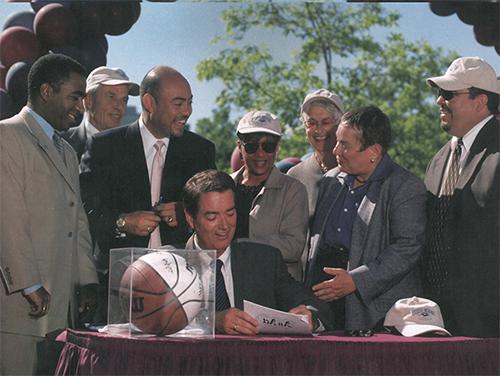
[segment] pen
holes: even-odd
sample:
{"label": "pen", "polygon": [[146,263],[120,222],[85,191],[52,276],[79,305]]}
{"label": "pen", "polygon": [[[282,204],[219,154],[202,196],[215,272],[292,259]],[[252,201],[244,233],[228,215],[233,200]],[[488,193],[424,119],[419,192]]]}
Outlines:
{"label": "pen", "polygon": [[311,311],[318,312],[318,309],[313,306],[310,305],[306,305],[306,308]]}

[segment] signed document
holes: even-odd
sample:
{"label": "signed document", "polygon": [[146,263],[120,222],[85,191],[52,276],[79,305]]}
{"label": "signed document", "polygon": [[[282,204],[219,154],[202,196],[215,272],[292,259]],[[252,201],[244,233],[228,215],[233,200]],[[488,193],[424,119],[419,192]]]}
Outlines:
{"label": "signed document", "polygon": [[273,309],[245,300],[244,301],[244,310],[259,322],[259,331],[263,334],[280,334],[311,335],[312,333],[305,315],[294,314]]}

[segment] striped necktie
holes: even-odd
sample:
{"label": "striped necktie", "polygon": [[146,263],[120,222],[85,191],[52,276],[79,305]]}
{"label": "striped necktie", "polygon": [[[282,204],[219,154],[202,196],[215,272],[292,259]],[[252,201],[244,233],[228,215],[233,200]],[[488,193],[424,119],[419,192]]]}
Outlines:
{"label": "striped necktie", "polygon": [[222,271],[223,262],[219,258],[216,261],[216,311],[221,311],[226,310],[230,308],[230,303],[226,288]]}
{"label": "striped necktie", "polygon": [[64,152],[64,147],[63,142],[61,136],[57,133],[55,131],[52,137],[54,145],[59,154],[60,155],[63,162],[66,166],[66,162]]}

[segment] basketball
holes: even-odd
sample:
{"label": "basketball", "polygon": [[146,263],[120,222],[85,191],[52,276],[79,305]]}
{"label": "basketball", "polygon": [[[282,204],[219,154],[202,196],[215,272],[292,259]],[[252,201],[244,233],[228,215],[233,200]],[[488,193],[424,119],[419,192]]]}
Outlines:
{"label": "basketball", "polygon": [[127,317],[130,317],[131,323],[146,334],[166,335],[175,333],[185,328],[194,317],[199,313],[203,297],[203,291],[201,282],[196,271],[182,256],[166,251],[156,251],[143,256],[128,266],[121,279],[119,293],[121,305]]}

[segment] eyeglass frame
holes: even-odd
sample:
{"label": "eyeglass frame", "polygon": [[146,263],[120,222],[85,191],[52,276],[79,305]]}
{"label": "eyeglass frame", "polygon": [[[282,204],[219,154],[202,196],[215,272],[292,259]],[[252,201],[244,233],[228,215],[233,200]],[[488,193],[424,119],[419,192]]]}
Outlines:
{"label": "eyeglass frame", "polygon": [[470,94],[470,90],[464,91],[451,91],[440,88],[438,88],[438,94],[437,92],[438,97],[440,96],[444,99],[448,101],[454,98],[455,95],[466,94]]}
{"label": "eyeglass frame", "polygon": [[[240,141],[245,150],[248,154],[254,154],[258,151],[259,147],[267,154],[271,154],[276,152],[278,146],[278,142],[267,141],[260,143],[262,142],[254,141],[246,142]],[[269,146],[272,145],[272,147]]]}

